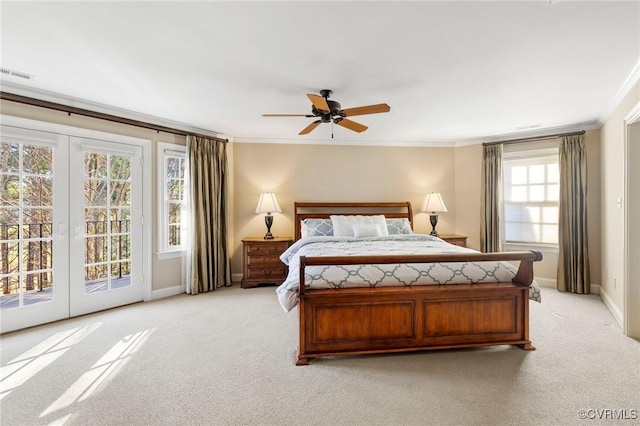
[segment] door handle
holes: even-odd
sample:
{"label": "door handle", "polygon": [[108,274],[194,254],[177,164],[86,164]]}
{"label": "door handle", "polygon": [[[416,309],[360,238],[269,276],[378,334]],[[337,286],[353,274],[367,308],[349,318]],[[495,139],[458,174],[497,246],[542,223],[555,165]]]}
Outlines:
{"label": "door handle", "polygon": [[83,238],[82,225],[81,223],[76,221],[74,224],[74,238],[79,239]]}
{"label": "door handle", "polygon": [[59,239],[64,239],[64,238],[66,234],[66,226],[64,222],[59,222],[57,226],[57,231],[55,234],[58,240]]}

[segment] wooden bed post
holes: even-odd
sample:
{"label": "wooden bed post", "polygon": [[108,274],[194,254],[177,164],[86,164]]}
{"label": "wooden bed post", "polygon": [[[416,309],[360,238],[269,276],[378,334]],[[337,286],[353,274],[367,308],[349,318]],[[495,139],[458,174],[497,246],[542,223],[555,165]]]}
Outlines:
{"label": "wooden bed post", "polygon": [[538,251],[531,251],[534,255],[534,257],[529,259],[524,259],[520,260],[520,264],[516,276],[511,280],[515,284],[525,286],[529,286],[532,282],[534,277],[533,262],[542,260],[542,254]]}
{"label": "wooden bed post", "polygon": [[299,296],[303,296],[305,291],[305,274],[306,260],[306,256],[300,256],[299,261],[300,265],[299,280]]}
{"label": "wooden bed post", "polygon": [[303,355],[306,351],[304,345],[306,345],[305,339],[304,320],[306,313],[306,302],[304,297],[305,291],[305,276],[306,256],[300,256],[299,293],[299,301],[298,306],[300,322],[299,323],[299,343],[296,354],[296,365],[298,366],[309,365],[309,359]]}

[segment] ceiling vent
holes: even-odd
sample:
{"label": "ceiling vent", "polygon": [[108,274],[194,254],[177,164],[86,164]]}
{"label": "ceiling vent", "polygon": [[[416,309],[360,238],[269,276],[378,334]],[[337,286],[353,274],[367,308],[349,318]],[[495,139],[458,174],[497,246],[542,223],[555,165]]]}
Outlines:
{"label": "ceiling vent", "polygon": [[0,69],[0,75],[5,76],[10,76],[19,78],[27,80],[32,80],[36,77],[35,76],[27,73],[13,70],[2,67]]}

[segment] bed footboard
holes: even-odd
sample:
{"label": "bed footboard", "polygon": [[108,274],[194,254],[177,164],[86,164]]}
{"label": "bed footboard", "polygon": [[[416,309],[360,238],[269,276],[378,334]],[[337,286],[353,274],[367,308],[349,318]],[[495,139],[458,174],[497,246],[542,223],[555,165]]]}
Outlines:
{"label": "bed footboard", "polygon": [[[296,365],[306,365],[314,358],[330,356],[398,352],[492,345],[516,345],[526,350],[535,350],[529,339],[529,286],[533,278],[532,262],[542,259],[540,252],[517,252],[519,253],[458,254],[418,256],[352,257],[331,257],[301,258],[301,277],[299,309],[300,321],[300,338]],[[306,265],[377,263],[412,263],[478,261],[484,260],[521,260],[519,269],[512,283],[490,283],[368,288],[310,290],[304,288],[304,269]]]}

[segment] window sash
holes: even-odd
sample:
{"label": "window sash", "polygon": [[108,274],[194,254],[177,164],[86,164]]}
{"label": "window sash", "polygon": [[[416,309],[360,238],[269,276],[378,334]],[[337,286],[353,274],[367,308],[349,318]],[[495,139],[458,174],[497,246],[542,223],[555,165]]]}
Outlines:
{"label": "window sash", "polygon": [[506,243],[541,244],[557,245],[558,241],[559,168],[558,148],[547,149],[525,151],[521,153],[512,152],[504,156],[504,200],[503,204],[504,212],[504,234]]}
{"label": "window sash", "polygon": [[185,198],[185,174],[186,150],[184,146],[162,143],[158,143],[158,184],[159,192],[158,196],[159,216],[158,223],[159,229],[158,254],[184,251],[182,233],[186,211]]}

